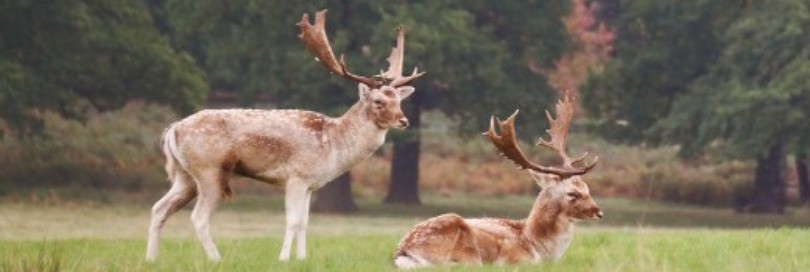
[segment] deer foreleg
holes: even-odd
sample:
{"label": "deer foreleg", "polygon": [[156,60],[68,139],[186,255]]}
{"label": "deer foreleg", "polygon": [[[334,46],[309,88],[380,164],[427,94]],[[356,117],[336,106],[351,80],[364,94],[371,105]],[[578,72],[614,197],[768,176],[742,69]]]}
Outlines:
{"label": "deer foreleg", "polygon": [[297,252],[296,256],[298,260],[302,260],[306,258],[306,231],[308,224],[309,215],[310,203],[312,192],[311,190],[306,190],[305,197],[303,201],[303,209],[300,213],[301,217],[302,215],[301,225],[296,235],[297,243]]}
{"label": "deer foreleg", "polygon": [[[309,190],[306,186],[300,185],[296,185],[294,182],[290,181],[285,193],[285,204],[286,226],[284,241],[281,252],[278,259],[284,261],[289,260],[293,239],[302,233],[305,233],[305,222],[308,211],[308,200]],[[297,257],[301,259],[305,257],[301,252],[306,250],[304,246],[305,240],[305,236],[299,236]]]}

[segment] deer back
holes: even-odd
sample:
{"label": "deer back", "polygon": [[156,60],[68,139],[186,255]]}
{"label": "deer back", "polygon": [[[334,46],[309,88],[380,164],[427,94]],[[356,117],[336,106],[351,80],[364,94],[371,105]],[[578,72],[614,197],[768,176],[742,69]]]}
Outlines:
{"label": "deer back", "polygon": [[[299,110],[234,110],[205,110],[190,116],[175,124],[176,140],[187,170],[204,169],[215,167],[231,170],[236,174],[254,178],[272,183],[277,183],[292,177],[321,180],[336,177],[340,171],[364,158],[381,144],[385,134],[361,115],[355,116],[356,122],[343,122],[338,118],[330,118],[318,113]],[[346,156],[351,153],[359,153],[354,156]]]}

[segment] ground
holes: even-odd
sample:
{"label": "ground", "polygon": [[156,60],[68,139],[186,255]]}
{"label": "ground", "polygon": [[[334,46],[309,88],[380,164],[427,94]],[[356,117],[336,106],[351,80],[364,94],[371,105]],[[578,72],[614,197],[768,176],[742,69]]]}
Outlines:
{"label": "ground", "polygon": [[[187,209],[170,219],[164,234],[157,263],[151,264],[143,262],[149,216],[149,203],[77,203],[67,202],[48,204],[0,200],[0,271],[44,270],[93,271],[187,271],[191,270],[218,271],[379,271],[392,270],[392,253],[398,241],[411,226],[424,218],[450,211],[466,216],[496,216],[518,218],[526,215],[533,199],[529,197],[424,196],[425,206],[417,207],[378,204],[380,199],[362,199],[358,201],[362,213],[353,216],[313,215],[309,229],[308,259],[303,262],[279,263],[277,259],[284,228],[281,200],[278,196],[263,197],[242,195],[224,205],[214,218],[212,233],[223,256],[223,262],[218,264],[207,263],[203,250],[193,236]],[[559,262],[539,265],[466,267],[461,270],[490,271],[538,270],[587,271],[797,271],[810,266],[810,247],[806,246],[810,238],[810,210],[794,208],[785,215],[741,215],[725,210],[663,204],[634,200],[598,199],[606,213],[606,220],[579,223],[572,245]]]}

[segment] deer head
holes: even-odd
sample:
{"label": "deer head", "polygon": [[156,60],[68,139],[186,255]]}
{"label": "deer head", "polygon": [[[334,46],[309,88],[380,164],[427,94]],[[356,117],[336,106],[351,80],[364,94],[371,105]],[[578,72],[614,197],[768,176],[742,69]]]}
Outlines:
{"label": "deer head", "polygon": [[[603,215],[595,201],[591,198],[588,186],[580,177],[592,169],[598,161],[598,157],[590,164],[583,163],[587,152],[576,158],[571,158],[566,151],[566,144],[569,128],[573,115],[573,104],[568,94],[556,104],[556,119],[552,117],[550,113],[546,111],[547,118],[551,128],[547,131],[551,138],[547,141],[541,137],[536,145],[543,146],[555,151],[561,158],[563,162],[561,167],[545,166],[529,161],[522,152],[516,141],[514,124],[518,111],[502,122],[493,116],[488,132],[484,133],[502,155],[517,164],[520,169],[528,169],[533,178],[546,194],[550,201],[560,203],[562,209],[568,217],[576,219],[600,219]],[[503,135],[498,135],[495,129],[496,120]],[[583,164],[577,168],[576,164]]]}
{"label": "deer head", "polygon": [[405,30],[403,26],[398,27],[397,45],[393,49],[388,59],[389,69],[371,78],[353,74],[348,70],[342,55],[339,62],[335,57],[328,41],[325,29],[325,18],[327,10],[316,12],[314,25],[310,23],[308,14],[304,14],[299,24],[301,31],[300,37],[309,51],[316,56],[316,60],[324,66],[329,72],[359,83],[359,103],[365,110],[366,115],[381,129],[396,128],[404,128],[408,126],[408,121],[401,109],[400,102],[412,94],[415,88],[406,85],[424,74],[415,68],[411,76],[403,76],[402,71],[404,56],[404,36]]}
{"label": "deer head", "polygon": [[559,176],[541,173],[531,170],[530,173],[535,182],[541,187],[547,201],[559,204],[561,210],[567,218],[580,220],[585,219],[590,219],[597,220],[603,218],[603,213],[593,198],[591,197],[588,185],[583,180],[580,176],[573,176],[562,180]]}

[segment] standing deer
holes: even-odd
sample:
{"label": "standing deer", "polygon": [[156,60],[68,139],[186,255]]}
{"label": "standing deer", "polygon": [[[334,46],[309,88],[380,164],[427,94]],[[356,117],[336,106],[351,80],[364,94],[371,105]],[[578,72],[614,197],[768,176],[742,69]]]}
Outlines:
{"label": "standing deer", "polygon": [[517,111],[504,122],[498,121],[502,135],[495,133],[495,117],[492,118],[489,130],[485,133],[496,148],[503,155],[517,164],[520,169],[527,169],[538,185],[542,188],[528,217],[523,220],[488,218],[465,219],[456,214],[445,214],[424,221],[414,226],[400,242],[395,252],[394,263],[397,268],[414,268],[453,263],[480,264],[486,263],[507,264],[526,262],[538,262],[542,260],[556,260],[565,252],[573,236],[573,222],[582,219],[601,219],[603,214],[589,193],[589,189],[580,176],[588,172],[595,166],[598,158],[592,163],[578,168],[573,165],[583,161],[587,153],[576,159],[572,159],[566,155],[566,140],[573,111],[571,100],[566,96],[565,100],[559,101],[556,106],[557,119],[555,120],[546,112],[551,128],[549,132],[552,141],[546,141],[541,138],[537,145],[545,146],[557,152],[563,158],[563,168],[550,167],[532,163],[526,158],[516,142],[514,123]]}
{"label": "standing deer", "polygon": [[405,85],[423,75],[415,69],[411,76],[402,76],[404,49],[404,29],[400,25],[396,44],[388,58],[389,68],[380,75],[370,78],[349,73],[343,60],[337,61],[328,42],[324,26],[326,9],[316,13],[314,26],[306,13],[298,24],[301,30],[300,37],[308,50],[316,56],[318,61],[331,72],[359,83],[359,100],[340,118],[331,118],[315,112],[299,110],[253,110],[249,109],[205,110],[192,115],[169,126],[162,136],[162,150],[167,160],[165,168],[172,185],[168,193],[153,206],[146,257],[150,262],[156,259],[160,231],[166,220],[196,196],[197,201],[191,215],[196,234],[210,260],[218,261],[221,257],[209,233],[209,222],[221,199],[232,197],[228,179],[233,175],[244,176],[271,184],[285,187],[286,230],[279,260],[289,260],[293,239],[297,239],[297,259],[305,259],[306,233],[311,193],[368,157],[383,143],[389,128],[406,128],[409,124],[400,107],[400,102],[414,92],[414,88]]}

